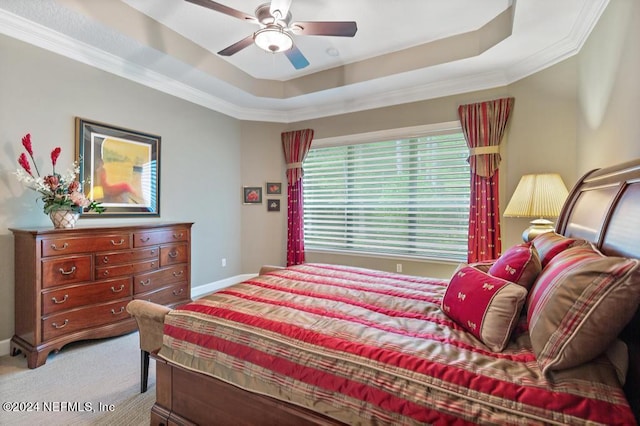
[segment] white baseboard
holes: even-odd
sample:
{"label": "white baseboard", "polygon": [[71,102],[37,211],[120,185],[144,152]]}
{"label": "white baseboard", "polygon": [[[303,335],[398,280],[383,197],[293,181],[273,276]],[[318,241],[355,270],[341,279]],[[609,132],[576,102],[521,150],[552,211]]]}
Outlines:
{"label": "white baseboard", "polygon": [[10,339],[8,339],[0,341],[0,356],[4,356],[9,354],[10,350]]}
{"label": "white baseboard", "polygon": [[242,274],[211,283],[192,287],[191,291],[191,295],[192,299],[196,299],[206,295],[230,286],[241,282],[247,279],[257,276],[257,274]]}
{"label": "white baseboard", "polygon": [[[256,276],[258,274],[242,274],[214,282],[194,287],[191,290],[191,298],[196,299],[222,289]],[[0,340],[0,356],[9,355],[10,349],[10,339]]]}

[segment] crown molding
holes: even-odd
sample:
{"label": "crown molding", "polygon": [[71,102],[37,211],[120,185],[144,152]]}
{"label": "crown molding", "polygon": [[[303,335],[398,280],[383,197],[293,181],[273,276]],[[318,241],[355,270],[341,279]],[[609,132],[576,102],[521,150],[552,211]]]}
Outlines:
{"label": "crown molding", "polygon": [[0,9],[0,33],[60,55],[160,91],[241,120],[248,120],[282,122],[287,120],[286,114],[278,111],[243,108],[185,84],[159,73],[74,39],[68,36],[4,10]]}
{"label": "crown molding", "polygon": [[[438,79],[427,84],[373,93],[368,96],[349,96],[323,103],[321,94],[309,95],[319,101],[304,107],[294,106],[287,107],[288,100],[273,100],[274,108],[250,108],[234,103],[188,85],[177,80],[76,40],[68,36],[4,10],[0,9],[0,33],[88,65],[240,120],[288,123],[419,101],[506,86],[555,64],[578,53],[610,1],[601,0],[597,2],[585,2],[579,17],[567,37],[554,45],[499,72],[490,72],[459,77]],[[349,93],[349,86],[339,89]],[[265,98],[256,98],[263,105]]]}

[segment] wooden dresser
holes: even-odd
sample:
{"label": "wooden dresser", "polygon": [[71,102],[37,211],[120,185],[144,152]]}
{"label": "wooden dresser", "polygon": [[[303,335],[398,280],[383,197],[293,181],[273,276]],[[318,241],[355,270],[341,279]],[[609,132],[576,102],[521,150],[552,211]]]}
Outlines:
{"label": "wooden dresser", "polygon": [[169,306],[190,302],[190,235],[192,223],[155,223],[132,225],[96,227],[81,227],[65,230],[43,229],[13,229],[15,248],[15,333],[10,344],[11,356],[23,351],[26,355],[29,369],[44,365],[49,352],[59,350],[66,344],[77,340],[112,337],[136,330],[135,320],[126,312],[126,305],[133,299],[142,299]]}

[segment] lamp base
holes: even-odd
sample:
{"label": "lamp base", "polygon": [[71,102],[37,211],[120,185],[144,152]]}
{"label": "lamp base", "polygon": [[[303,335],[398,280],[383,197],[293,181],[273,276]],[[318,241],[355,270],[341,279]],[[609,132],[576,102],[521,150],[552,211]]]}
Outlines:
{"label": "lamp base", "polygon": [[522,237],[524,242],[528,242],[532,240],[537,236],[544,233],[548,232],[552,232],[556,229],[552,221],[540,218],[542,219],[537,219],[530,222],[531,226],[524,230]]}

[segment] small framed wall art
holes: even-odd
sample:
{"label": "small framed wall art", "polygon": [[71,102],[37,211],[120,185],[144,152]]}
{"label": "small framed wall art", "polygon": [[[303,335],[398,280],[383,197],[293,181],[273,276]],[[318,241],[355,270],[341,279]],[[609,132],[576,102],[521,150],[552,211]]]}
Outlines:
{"label": "small framed wall art", "polygon": [[280,200],[278,199],[268,199],[267,202],[267,211],[270,212],[279,212],[280,210]]}
{"label": "small framed wall art", "polygon": [[243,204],[262,204],[262,187],[245,186],[243,189]]}
{"label": "small framed wall art", "polygon": [[269,195],[281,195],[282,193],[282,183],[280,182],[266,182],[265,186],[266,188],[266,194]]}

